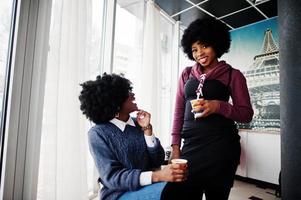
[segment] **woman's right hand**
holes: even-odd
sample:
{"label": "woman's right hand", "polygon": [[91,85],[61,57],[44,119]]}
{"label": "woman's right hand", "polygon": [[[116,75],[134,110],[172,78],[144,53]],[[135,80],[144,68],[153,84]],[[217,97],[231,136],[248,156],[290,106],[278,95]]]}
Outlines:
{"label": "woman's right hand", "polygon": [[152,182],[159,182],[163,181],[170,182],[178,182],[185,181],[187,178],[187,173],[188,175],[187,168],[187,163],[183,168],[183,165],[177,164],[167,164],[163,169],[156,171],[155,170],[152,174]]}
{"label": "woman's right hand", "polygon": [[172,145],[172,149],[171,154],[169,161],[169,164],[172,159],[180,158],[181,151],[180,150],[180,146],[178,145],[174,145],[176,144]]}

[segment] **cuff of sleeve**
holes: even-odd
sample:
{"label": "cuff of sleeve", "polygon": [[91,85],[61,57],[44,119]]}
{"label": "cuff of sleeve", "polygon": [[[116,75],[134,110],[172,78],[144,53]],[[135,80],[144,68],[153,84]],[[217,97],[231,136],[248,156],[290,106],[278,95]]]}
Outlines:
{"label": "cuff of sleeve", "polygon": [[151,136],[144,135],[147,146],[148,147],[155,147],[156,145],[156,139],[153,133]]}
{"label": "cuff of sleeve", "polygon": [[145,171],[147,172],[142,172],[140,175],[139,181],[140,179],[140,184],[141,186],[150,185],[152,182],[152,171]]}

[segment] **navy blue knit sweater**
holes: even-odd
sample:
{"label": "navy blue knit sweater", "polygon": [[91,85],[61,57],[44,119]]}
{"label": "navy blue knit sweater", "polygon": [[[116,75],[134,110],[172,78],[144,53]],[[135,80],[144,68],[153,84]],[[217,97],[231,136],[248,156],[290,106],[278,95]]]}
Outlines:
{"label": "navy blue knit sweater", "polygon": [[100,193],[100,200],[117,200],[124,192],[137,190],[141,187],[139,181],[140,173],[143,171],[148,171],[158,167],[164,162],[164,151],[158,139],[156,138],[157,142],[155,147],[147,147],[143,132],[139,126],[136,127],[127,125],[123,133],[117,126],[109,122],[108,123],[98,124],[92,127],[89,131],[89,148],[100,176],[99,180],[103,186]]}

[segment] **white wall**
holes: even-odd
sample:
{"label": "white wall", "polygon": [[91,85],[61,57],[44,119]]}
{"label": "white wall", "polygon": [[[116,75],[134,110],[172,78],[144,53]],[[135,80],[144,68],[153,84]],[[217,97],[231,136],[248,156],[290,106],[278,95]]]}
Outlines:
{"label": "white wall", "polygon": [[242,152],[241,157],[241,163],[237,171],[237,175],[267,182],[275,184],[278,184],[278,178],[281,167],[280,158],[280,136],[279,132],[266,132],[250,130],[240,130]]}

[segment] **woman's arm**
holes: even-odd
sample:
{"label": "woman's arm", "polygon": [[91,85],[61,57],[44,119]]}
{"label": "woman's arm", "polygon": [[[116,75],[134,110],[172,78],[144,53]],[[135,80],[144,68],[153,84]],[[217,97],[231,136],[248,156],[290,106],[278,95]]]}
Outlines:
{"label": "woman's arm", "polygon": [[218,113],[237,122],[246,123],[250,122],[252,119],[253,115],[253,111],[252,106],[250,101],[250,97],[245,77],[243,75],[240,71],[233,71],[233,73],[232,80],[230,85],[231,91],[231,96],[233,105],[229,104],[231,103],[221,101]]}
{"label": "woman's arm", "polygon": [[164,163],[165,153],[163,148],[158,138],[155,138],[155,143],[154,141],[155,146],[151,147],[147,146],[148,153],[151,164],[151,168],[158,168]]}
{"label": "woman's arm", "polygon": [[157,171],[154,171],[152,174],[152,183],[164,181],[169,182],[178,182],[185,181],[187,177],[188,172],[187,171],[187,163],[185,167],[181,166],[178,164],[169,164],[162,169]]}
{"label": "woman's arm", "polygon": [[180,146],[181,142],[180,132],[181,132],[184,120],[185,107],[184,88],[185,83],[189,77],[189,72],[191,71],[191,67],[186,67],[183,71],[179,80],[176,94],[176,98],[175,105],[173,121],[172,130],[172,134],[171,132],[172,138],[172,144],[173,146],[176,145]]}
{"label": "woman's arm", "polygon": [[[140,188],[140,174],[145,173],[138,169],[128,169],[123,166],[116,158],[113,153],[106,141],[98,132],[93,129],[89,131],[89,145],[92,156],[94,159],[97,169],[99,173],[102,184],[111,189],[115,189],[122,190],[132,191],[136,190]],[[180,165],[176,164],[171,164],[162,169],[151,172],[151,182],[153,183],[163,181],[177,182],[185,180],[187,175],[187,169],[180,169]]]}
{"label": "woman's arm", "polygon": [[142,170],[136,169],[128,169],[123,166],[117,159],[110,148],[106,140],[101,135],[98,130],[91,129],[89,132],[89,148],[97,168],[102,183],[108,187],[112,189],[125,190],[131,191],[139,189],[140,186],[139,179]]}
{"label": "woman's arm", "polygon": [[232,81],[230,85],[231,91],[231,96],[233,105],[228,102],[217,100],[212,100],[200,99],[197,103],[194,108],[193,107],[194,112],[198,112],[202,111],[201,117],[206,117],[214,113],[217,113],[235,121],[238,122],[246,123],[251,121],[253,116],[253,110],[251,105],[250,98],[247,86],[245,77],[243,75],[240,71],[233,71]]}
{"label": "woman's arm", "polygon": [[171,146],[172,144],[172,149],[170,159],[177,158],[179,158],[181,153],[180,149],[181,143],[181,137],[180,135],[182,128],[184,120],[185,107],[184,88],[185,83],[189,78],[189,74],[191,70],[192,67],[186,67],[183,71],[179,80],[176,94],[176,98],[175,105],[173,121],[171,136],[172,136],[172,141]]}
{"label": "woman's arm", "polygon": [[164,150],[160,143],[159,139],[154,136],[153,131],[152,125],[150,123],[151,118],[151,114],[143,110],[138,110],[136,119],[143,132],[147,146],[148,153],[151,164],[150,168],[157,168],[161,166],[163,164],[165,155]]}

